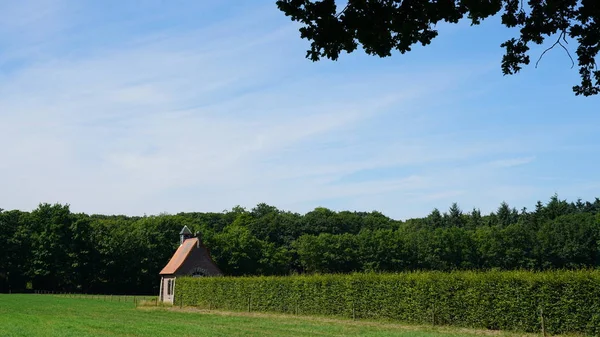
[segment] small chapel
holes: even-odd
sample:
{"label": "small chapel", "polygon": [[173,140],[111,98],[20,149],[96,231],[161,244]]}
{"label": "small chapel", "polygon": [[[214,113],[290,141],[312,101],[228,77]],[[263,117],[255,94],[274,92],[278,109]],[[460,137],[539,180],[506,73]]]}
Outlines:
{"label": "small chapel", "polygon": [[205,276],[222,276],[223,274],[211,258],[209,251],[202,242],[200,236],[192,234],[188,227],[184,226],[180,233],[180,245],[165,267],[158,273],[161,277],[159,292],[159,298],[161,302],[169,303],[173,303],[174,299],[175,287],[177,276],[207,277]]}

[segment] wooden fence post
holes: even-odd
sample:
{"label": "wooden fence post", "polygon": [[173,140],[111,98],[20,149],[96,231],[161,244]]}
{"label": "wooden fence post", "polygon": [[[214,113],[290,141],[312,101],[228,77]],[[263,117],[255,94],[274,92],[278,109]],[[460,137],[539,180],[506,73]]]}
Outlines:
{"label": "wooden fence post", "polygon": [[545,322],[543,314],[543,308],[540,308],[540,317],[541,325],[542,335],[545,337],[547,336],[545,328]]}

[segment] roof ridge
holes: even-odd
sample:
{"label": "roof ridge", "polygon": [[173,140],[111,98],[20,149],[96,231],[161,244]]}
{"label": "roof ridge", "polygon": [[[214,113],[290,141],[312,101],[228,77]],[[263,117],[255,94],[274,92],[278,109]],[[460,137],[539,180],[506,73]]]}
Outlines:
{"label": "roof ridge", "polygon": [[160,271],[159,275],[169,274],[173,274],[177,272],[177,271],[185,261],[195,246],[197,246],[198,238],[188,238],[180,245],[165,267]]}

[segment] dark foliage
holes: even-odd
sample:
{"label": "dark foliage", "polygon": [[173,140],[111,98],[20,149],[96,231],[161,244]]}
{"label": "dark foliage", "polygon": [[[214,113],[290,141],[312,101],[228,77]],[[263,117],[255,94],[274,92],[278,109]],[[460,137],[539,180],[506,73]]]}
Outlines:
{"label": "dark foliage", "polygon": [[318,208],[304,215],[284,211],[262,203],[249,211],[239,207],[220,213],[185,213],[138,217],[77,214],[71,212],[68,205],[42,204],[32,212],[0,211],[0,292],[24,290],[28,284],[35,289],[81,292],[122,293],[158,293],[159,273],[179,244],[178,233],[185,224],[194,232],[199,231],[213,258],[226,275],[286,275],[304,273],[393,272],[423,270],[451,271],[456,270],[534,270],[600,268],[600,200],[568,202],[554,196],[546,203],[538,203],[533,211],[518,211],[504,202],[494,213],[483,215],[476,209],[466,213],[455,203],[446,212],[434,211],[425,218],[396,221],[378,212],[335,212],[325,208]]}
{"label": "dark foliage", "polygon": [[338,8],[333,0],[279,0],[275,3],[283,13],[301,24],[300,36],[312,43],[306,57],[317,62],[322,56],[336,61],[341,52],[353,53],[360,44],[367,54],[388,57],[395,50],[406,54],[414,44],[429,45],[438,34],[436,26],[440,22],[457,23],[462,19],[467,19],[473,25],[479,25],[484,19],[497,15],[501,15],[501,24],[509,28],[518,28],[519,35],[499,45],[506,50],[501,63],[502,74],[508,75],[518,73],[524,65],[531,64],[529,53],[531,44],[542,44],[551,37],[550,48],[563,48],[566,52],[567,37],[577,42],[576,56],[582,83],[573,87],[574,94],[587,96],[596,95],[600,92],[600,72],[595,61],[600,49],[600,7],[597,0],[555,0],[551,1],[495,0],[348,0],[343,8]]}

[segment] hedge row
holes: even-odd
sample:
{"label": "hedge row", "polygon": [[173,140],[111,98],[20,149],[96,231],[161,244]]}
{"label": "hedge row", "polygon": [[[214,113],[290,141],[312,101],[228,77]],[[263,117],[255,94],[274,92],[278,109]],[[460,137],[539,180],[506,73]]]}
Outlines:
{"label": "hedge row", "polygon": [[174,304],[224,310],[270,312],[347,317],[371,319],[390,319],[409,323],[451,325],[466,327],[509,330],[528,332],[540,332],[543,318],[546,332],[554,334],[576,332],[600,336],[600,271],[590,271],[524,272],[520,271],[504,272],[422,272],[391,274],[320,275],[277,277],[239,277],[177,278]]}

